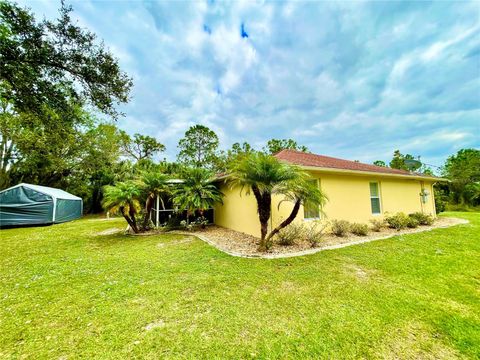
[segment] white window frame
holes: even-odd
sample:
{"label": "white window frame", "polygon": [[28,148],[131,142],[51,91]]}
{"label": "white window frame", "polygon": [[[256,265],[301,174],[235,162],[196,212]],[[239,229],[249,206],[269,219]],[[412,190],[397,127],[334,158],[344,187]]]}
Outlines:
{"label": "white window frame", "polygon": [[[369,184],[370,200],[371,214],[374,216],[378,216],[382,215],[382,204],[381,199],[380,182],[376,181],[370,181]],[[378,199],[379,207],[379,212],[374,214],[371,201],[373,199]],[[371,192],[370,184],[372,184],[373,183],[377,185],[377,196],[373,196]]]}
{"label": "white window frame", "polygon": [[[308,217],[310,218],[305,217],[305,206],[303,206],[303,220],[306,221],[312,221],[319,220],[321,219],[321,215],[320,206],[318,206],[318,217]],[[316,182],[317,188],[320,188],[320,183],[319,179],[310,179],[313,180]]]}

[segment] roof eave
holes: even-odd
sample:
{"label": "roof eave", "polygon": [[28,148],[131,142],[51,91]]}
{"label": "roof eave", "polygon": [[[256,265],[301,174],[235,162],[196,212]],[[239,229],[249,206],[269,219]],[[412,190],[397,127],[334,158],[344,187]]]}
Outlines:
{"label": "roof eave", "polygon": [[[408,179],[422,180],[426,180],[434,182],[450,182],[450,180],[443,178],[426,176],[414,175],[408,175],[374,172],[363,171],[331,168],[317,167],[313,166],[309,166],[295,165],[303,170],[337,174],[354,175],[367,176],[386,177]],[[227,174],[216,177],[213,181],[218,181],[227,179],[232,175]]]}
{"label": "roof eave", "polygon": [[358,175],[368,176],[387,177],[410,179],[425,180],[437,182],[448,182],[449,180],[447,179],[436,177],[416,175],[417,174],[398,174],[378,172],[358,170],[354,170],[333,168],[300,165],[296,164],[299,167],[304,170],[341,174]]}

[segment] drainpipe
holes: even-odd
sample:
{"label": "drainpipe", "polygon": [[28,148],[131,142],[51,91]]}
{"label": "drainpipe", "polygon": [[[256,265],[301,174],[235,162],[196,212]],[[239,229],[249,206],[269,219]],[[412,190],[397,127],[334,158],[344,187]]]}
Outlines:
{"label": "drainpipe", "polygon": [[421,189],[420,196],[421,208],[422,213],[425,213],[424,208],[424,196],[423,194],[425,190],[424,186],[424,182],[422,181],[420,181]]}

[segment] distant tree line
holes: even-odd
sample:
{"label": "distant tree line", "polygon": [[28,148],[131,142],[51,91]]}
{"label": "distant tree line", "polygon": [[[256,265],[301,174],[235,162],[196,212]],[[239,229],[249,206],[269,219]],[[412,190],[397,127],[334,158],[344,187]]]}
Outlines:
{"label": "distant tree line", "polygon": [[[214,131],[202,125],[191,126],[179,141],[177,162],[154,161],[166,148],[154,137],[141,134],[130,135],[116,127],[114,120],[123,115],[116,110],[116,105],[128,102],[130,91],[133,85],[131,78],[121,70],[117,60],[94,34],[73,22],[70,16],[72,8],[62,3],[57,20],[37,20],[29,10],[6,0],[0,3],[0,190],[21,182],[26,182],[65,189],[83,198],[86,212],[101,212],[105,186],[141,178],[146,199],[145,207],[151,206],[147,198],[160,189],[165,179],[152,179],[150,173],[156,173],[173,176],[191,173],[190,178],[201,184],[211,174],[225,172],[231,163],[252,154],[274,154],[284,149],[308,152],[308,148],[291,139],[270,139],[262,149],[255,149],[248,143],[235,143],[227,150],[220,150],[218,137]],[[452,181],[437,187],[438,197],[454,204],[475,206],[480,204],[479,187],[479,150],[464,149],[447,159],[441,174]],[[403,155],[397,150],[389,164],[391,168],[408,169],[404,161],[415,158],[409,154]],[[132,204],[112,202],[126,210],[135,208]],[[122,189],[127,193],[139,188],[127,183]],[[429,167],[422,167],[418,171],[428,174],[433,174]],[[202,168],[208,172],[195,174],[195,169]],[[376,161],[376,165],[387,166],[384,162]],[[191,184],[189,190],[195,189],[196,184]],[[123,198],[120,192],[115,200]]]}

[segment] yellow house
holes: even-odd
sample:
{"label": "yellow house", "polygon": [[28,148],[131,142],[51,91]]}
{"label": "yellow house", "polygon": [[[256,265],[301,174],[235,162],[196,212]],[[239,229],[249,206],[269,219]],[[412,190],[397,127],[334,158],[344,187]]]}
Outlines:
{"label": "yellow house", "polygon": [[[433,184],[442,179],[402,170],[394,169],[324,156],[291,150],[283,150],[274,156],[281,161],[296,165],[308,172],[328,198],[322,215],[318,208],[301,208],[294,222],[317,220],[343,219],[353,222],[367,223],[372,219],[399,212],[409,213],[421,212],[435,216],[435,209]],[[215,206],[215,224],[258,237],[260,236],[260,223],[258,217],[256,200],[253,194],[247,194],[239,188],[229,188],[227,178],[219,183],[221,190],[224,194],[223,205],[219,204]],[[271,228],[277,225],[290,214],[293,204],[277,196],[272,199],[272,214],[269,226]]]}

